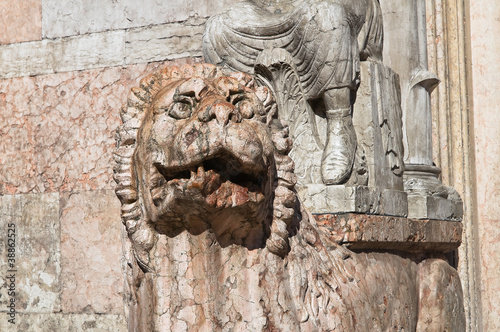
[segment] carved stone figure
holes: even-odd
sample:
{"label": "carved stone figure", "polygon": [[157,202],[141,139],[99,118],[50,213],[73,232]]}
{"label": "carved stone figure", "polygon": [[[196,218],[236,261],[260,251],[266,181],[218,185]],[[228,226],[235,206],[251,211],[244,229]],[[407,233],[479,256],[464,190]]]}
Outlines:
{"label": "carved stone figure", "polygon": [[204,32],[203,48],[206,61],[238,71],[253,73],[257,58],[263,50],[279,48],[286,50],[292,56],[306,100],[311,103],[318,99],[324,104],[324,114],[319,115],[326,118],[326,137],[321,158],[321,178],[326,185],[345,183],[350,177],[356,153],[356,135],[352,121],[352,106],[359,79],[359,61],[371,58],[380,60],[382,49],[382,22],[378,0],[358,0],[354,1],[336,0],[304,0],[302,1],[282,1],[274,3],[250,1],[237,4],[227,11],[210,19]]}
{"label": "carved stone figure", "polygon": [[300,203],[296,196],[293,163],[287,154],[291,147],[287,128],[276,117],[276,103],[268,88],[255,86],[252,76],[240,73],[225,73],[212,65],[198,64],[168,67],[143,78],[139,87],[133,89],[121,114],[123,123],[117,132],[115,179],[117,184],[116,192],[122,203],[122,218],[127,234],[124,243],[126,256],[130,331],[333,331],[463,331],[465,322],[460,283],[457,272],[443,260],[431,259],[418,262],[390,253],[355,253],[337,244],[316,223],[314,218]]}
{"label": "carved stone figure", "polygon": [[[317,115],[319,105],[314,112],[304,94],[292,55],[281,47],[262,51],[256,59],[254,74],[258,83],[270,88],[276,100],[278,112],[278,118],[288,124],[293,145],[289,154],[295,164],[295,171],[297,178],[297,189],[304,205],[314,213],[342,213],[349,212],[407,216],[407,196],[403,189],[403,154],[399,80],[396,73],[379,61],[363,61],[360,67],[363,78],[359,85],[352,120],[357,138],[357,149],[353,169],[348,181],[343,185],[324,185],[321,173],[325,142],[320,138],[326,135],[328,127],[325,119]],[[340,135],[338,130],[330,134]]]}

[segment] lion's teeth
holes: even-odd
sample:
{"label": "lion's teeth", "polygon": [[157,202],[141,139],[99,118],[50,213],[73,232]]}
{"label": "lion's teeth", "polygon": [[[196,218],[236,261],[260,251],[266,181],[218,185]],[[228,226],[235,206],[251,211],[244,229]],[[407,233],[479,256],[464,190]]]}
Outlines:
{"label": "lion's teeth", "polygon": [[197,170],[197,173],[198,177],[203,178],[205,177],[205,171],[203,166],[201,165],[200,165]]}

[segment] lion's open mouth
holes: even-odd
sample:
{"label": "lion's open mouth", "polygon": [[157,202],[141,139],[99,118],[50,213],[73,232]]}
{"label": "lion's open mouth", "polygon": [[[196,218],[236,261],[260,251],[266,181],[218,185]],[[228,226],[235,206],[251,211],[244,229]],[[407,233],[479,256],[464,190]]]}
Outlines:
{"label": "lion's open mouth", "polygon": [[174,192],[176,197],[182,197],[184,192],[196,193],[203,198],[205,202],[214,207],[225,206],[231,200],[233,205],[239,205],[248,200],[254,201],[258,196],[262,196],[265,185],[265,175],[252,168],[242,166],[238,160],[229,156],[223,156],[202,161],[199,165],[195,166],[187,167],[183,169],[175,168],[168,168],[154,162],[151,177],[150,187],[153,201],[156,206],[160,206],[168,196]]}
{"label": "lion's open mouth", "polygon": [[170,170],[167,169],[161,165],[155,163],[155,166],[158,171],[164,178],[166,182],[177,179],[179,180],[184,179],[191,180],[195,177],[202,177],[213,173],[218,174],[226,180],[243,187],[247,187],[253,191],[259,190],[258,189],[262,183],[263,177],[261,174],[254,174],[242,172],[239,163],[233,160],[228,160],[224,158],[214,158],[209,160],[204,161],[199,165],[194,168],[185,169],[180,171]]}

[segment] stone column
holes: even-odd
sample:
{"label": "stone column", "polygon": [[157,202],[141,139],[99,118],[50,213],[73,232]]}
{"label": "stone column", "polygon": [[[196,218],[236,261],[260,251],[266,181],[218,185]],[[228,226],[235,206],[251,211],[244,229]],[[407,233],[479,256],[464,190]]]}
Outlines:
{"label": "stone column", "polygon": [[461,219],[462,211],[460,198],[453,189],[443,186],[438,178],[441,170],[433,164],[432,139],[432,119],[430,95],[439,82],[439,78],[428,70],[427,58],[426,19],[425,1],[417,0],[382,0],[381,5],[383,13],[385,34],[384,55],[384,61],[400,75],[401,83],[403,118],[403,142],[405,149],[405,189],[409,194],[409,209],[408,216],[412,218],[451,219]]}
{"label": "stone column", "polygon": [[[498,293],[490,286],[498,284],[498,252],[498,241],[489,240],[498,237],[498,226],[489,216],[499,215],[493,211],[481,212],[481,201],[498,208],[498,196],[486,191],[488,187],[495,188],[496,171],[494,167],[484,167],[486,163],[494,164],[500,154],[494,152],[499,144],[488,144],[485,139],[494,141],[500,131],[489,131],[485,128],[497,126],[494,115],[498,113],[493,99],[498,88],[497,80],[485,77],[498,73],[495,57],[499,52],[499,43],[488,43],[488,48],[475,43],[484,40],[494,40],[499,23],[491,13],[499,13],[496,0],[487,1],[476,4],[469,1],[453,0],[427,0],[427,29],[429,57],[429,67],[441,77],[442,81],[432,98],[434,143],[434,158],[442,169],[442,184],[454,186],[464,200],[463,233],[462,244],[458,250],[458,269],[462,282],[467,323],[466,332],[499,330],[498,299],[493,294]],[[482,122],[479,117],[483,117],[488,121]],[[485,60],[486,67],[479,62]],[[489,311],[488,307],[498,309]],[[484,182],[477,182],[481,177]],[[489,305],[495,301],[497,305]]]}

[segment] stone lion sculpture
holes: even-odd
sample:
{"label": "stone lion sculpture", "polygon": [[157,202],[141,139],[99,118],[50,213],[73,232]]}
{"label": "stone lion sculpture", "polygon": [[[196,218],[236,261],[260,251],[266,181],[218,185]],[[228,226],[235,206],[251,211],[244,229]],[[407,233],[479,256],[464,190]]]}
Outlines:
{"label": "stone lion sculpture", "polygon": [[117,131],[115,179],[117,183],[116,193],[122,204],[122,218],[126,232],[124,243],[126,266],[129,331],[446,331],[461,331],[465,326],[460,282],[456,271],[442,260],[432,259],[418,263],[391,253],[355,253],[335,243],[317,226],[313,216],[302,207],[294,189],[293,162],[287,154],[291,147],[286,126],[276,118],[276,105],[269,89],[257,86],[250,74],[226,73],[211,64],[168,66],[144,78],[138,87],[133,89],[121,114],[123,124]]}

